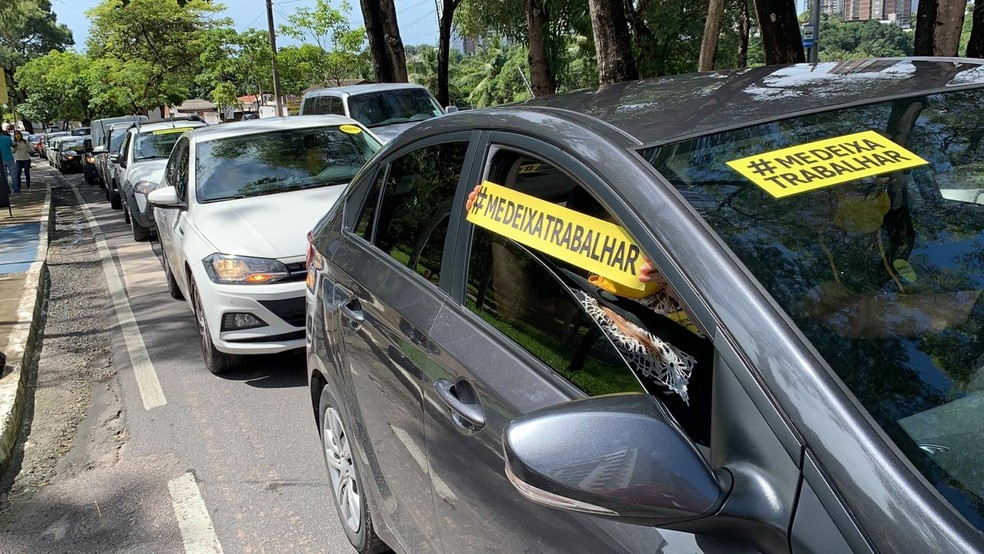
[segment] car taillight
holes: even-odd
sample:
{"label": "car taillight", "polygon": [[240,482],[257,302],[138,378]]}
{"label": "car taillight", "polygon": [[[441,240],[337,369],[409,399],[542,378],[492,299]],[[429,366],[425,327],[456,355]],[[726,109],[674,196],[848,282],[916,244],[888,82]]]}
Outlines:
{"label": "car taillight", "polygon": [[317,251],[313,243],[313,232],[307,232],[308,248],[305,264],[307,270],[306,283],[307,289],[313,292],[316,280],[316,271],[322,268],[322,257]]}

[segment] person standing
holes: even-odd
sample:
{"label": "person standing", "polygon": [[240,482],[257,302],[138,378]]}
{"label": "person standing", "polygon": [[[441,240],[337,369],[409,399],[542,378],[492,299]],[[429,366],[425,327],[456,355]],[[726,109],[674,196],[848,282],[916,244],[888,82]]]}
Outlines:
{"label": "person standing", "polygon": [[[2,162],[4,174],[12,180],[14,160],[13,155],[13,146],[11,138],[6,132],[0,133],[0,162]],[[15,185],[12,183],[14,193],[19,193],[19,185]]]}
{"label": "person standing", "polygon": [[14,175],[13,179],[15,192],[20,190],[22,171],[25,177],[25,183],[26,189],[31,189],[31,183],[30,171],[31,163],[31,147],[29,142],[25,139],[20,131],[15,131],[12,148],[14,163]]}

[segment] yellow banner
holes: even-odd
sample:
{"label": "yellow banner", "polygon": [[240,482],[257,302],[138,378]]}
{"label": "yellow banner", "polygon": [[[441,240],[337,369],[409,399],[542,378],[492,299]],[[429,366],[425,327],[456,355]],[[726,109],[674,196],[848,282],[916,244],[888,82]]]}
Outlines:
{"label": "yellow banner", "polygon": [[576,266],[632,289],[643,290],[645,285],[638,280],[637,272],[645,260],[641,250],[620,226],[486,181],[483,185],[467,216],[468,221],[536,250],[566,261]]}
{"label": "yellow banner", "polygon": [[178,133],[182,133],[186,131],[189,131],[193,129],[192,127],[180,127],[176,128],[170,128],[153,131],[152,132],[153,135],[160,135]]}
{"label": "yellow banner", "polygon": [[781,198],[875,175],[892,172],[927,164],[925,160],[872,130],[852,134],[781,149],[727,162],[729,166],[776,198]]}

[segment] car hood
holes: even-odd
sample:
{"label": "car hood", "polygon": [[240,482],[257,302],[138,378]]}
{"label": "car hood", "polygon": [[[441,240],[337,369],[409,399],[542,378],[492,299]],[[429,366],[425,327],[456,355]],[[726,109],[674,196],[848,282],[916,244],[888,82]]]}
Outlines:
{"label": "car hood", "polygon": [[194,205],[194,224],[207,241],[219,252],[232,255],[285,259],[304,256],[307,251],[307,234],[317,222],[334,204],[348,185],[334,185],[330,186]]}
{"label": "car hood", "polygon": [[149,181],[158,184],[161,182],[168,159],[154,159],[132,163],[128,168],[126,178],[128,182],[134,185],[141,181]]}
{"label": "car hood", "polygon": [[415,121],[404,123],[370,127],[370,129],[383,144],[388,142],[406,130],[420,122]]}

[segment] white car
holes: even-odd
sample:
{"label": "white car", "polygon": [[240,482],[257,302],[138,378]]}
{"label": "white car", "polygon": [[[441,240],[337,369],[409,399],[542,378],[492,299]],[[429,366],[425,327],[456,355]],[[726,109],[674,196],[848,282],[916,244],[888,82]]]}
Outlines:
{"label": "white car", "polygon": [[360,123],[342,116],[300,116],[257,120],[196,129],[181,136],[170,155],[160,188],[149,194],[160,238],[169,292],[175,298],[185,298],[196,315],[206,367],[215,374],[235,366],[243,354],[268,354],[304,347],[307,233],[337,200],[353,176],[380,147],[380,141]]}
{"label": "white car", "polygon": [[118,193],[122,201],[124,222],[131,225],[132,236],[135,241],[147,240],[153,228],[153,213],[146,196],[159,186],[170,153],[181,134],[195,128],[207,126],[204,121],[194,120],[168,120],[166,121],[134,125],[128,130],[117,157],[120,170],[118,176]]}

